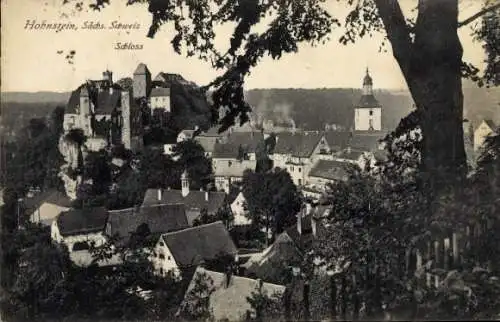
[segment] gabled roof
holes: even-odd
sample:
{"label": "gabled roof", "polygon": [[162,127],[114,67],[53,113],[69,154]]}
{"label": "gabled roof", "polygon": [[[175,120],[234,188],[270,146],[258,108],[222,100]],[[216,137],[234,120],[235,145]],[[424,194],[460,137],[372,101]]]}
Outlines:
{"label": "gabled roof", "polygon": [[247,298],[252,296],[252,293],[257,292],[259,288],[270,297],[276,296],[281,299],[285,291],[286,287],[282,285],[268,283],[244,277],[233,275],[231,276],[228,285],[226,274],[207,270],[203,268],[198,267],[188,288],[183,302],[190,301],[189,294],[196,284],[197,279],[202,278],[208,278],[212,283],[213,291],[210,295],[209,304],[210,309],[216,321],[220,321],[224,320],[231,321],[237,321],[244,320],[247,311],[252,311],[252,308]]}
{"label": "gabled roof", "polygon": [[276,134],[277,140],[276,145],[274,149],[274,153],[281,154],[290,154],[296,157],[309,157],[317,146],[324,135],[322,132],[316,133],[297,133],[284,132]]}
{"label": "gabled roof", "polygon": [[180,204],[174,204],[170,205],[155,205],[146,207],[123,209],[124,210],[109,211],[108,224],[110,225],[111,231],[109,232],[111,236],[117,235],[121,238],[128,238],[132,232],[136,232],[137,228],[142,224],[147,224],[151,233],[164,233],[182,229],[189,227],[185,211],[184,205]]}
{"label": "gabled roof", "polygon": [[341,152],[338,156],[338,158],[348,160],[354,161],[358,161],[360,158],[365,152],[353,150],[349,151],[345,151]]}
{"label": "gabled roof", "polygon": [[228,134],[226,142],[222,143],[216,143],[214,147],[212,158],[237,158],[241,147],[243,152],[248,153],[255,153],[259,142],[264,140],[263,134],[259,132],[232,132],[234,133]]}
{"label": "gabled roof", "polygon": [[347,176],[347,172],[345,168],[347,163],[333,160],[318,160],[318,161],[309,172],[309,177],[317,177],[329,180],[344,180]]}
{"label": "gabled roof", "polygon": [[119,90],[115,90],[111,93],[107,90],[102,90],[97,93],[97,99],[95,109],[95,114],[99,115],[99,114],[103,115],[104,114],[108,115],[112,113],[114,109],[119,107],[121,104],[121,93]]}
{"label": "gabled roof", "polygon": [[216,143],[213,137],[198,136],[194,138],[203,148],[205,152],[208,152],[213,153],[215,149],[215,145]]}
{"label": "gabled roof", "polygon": [[134,70],[134,75],[141,74],[151,73],[147,67],[144,63],[139,63],[135,71]]}
{"label": "gabled roof", "polygon": [[30,213],[34,212],[36,210],[45,203],[52,204],[62,207],[70,208],[72,203],[69,197],[68,197],[62,192],[58,191],[54,189],[50,189],[42,192],[38,194],[31,198],[25,200],[24,205],[25,212]]}
{"label": "gabled roof", "polygon": [[369,95],[365,95],[361,96],[361,98],[359,102],[356,106],[358,108],[373,108],[382,106],[380,104],[374,96],[375,95],[371,94]]}
{"label": "gabled roof", "polygon": [[[158,200],[158,189],[148,189],[145,194],[142,206],[148,206],[160,204],[184,204],[186,211],[189,211],[195,209],[199,211],[204,208],[207,209],[208,213],[214,213],[224,205],[225,197],[225,193],[221,192],[214,192],[212,191],[208,192],[195,190],[191,190],[187,196],[183,198],[181,190],[174,190],[162,189],[161,200]],[[208,193],[208,200],[205,199]]]}
{"label": "gabled roof", "polygon": [[351,132],[347,131],[329,131],[325,132],[325,138],[328,144],[332,149],[337,148],[335,149],[341,150],[348,146],[351,136]]}
{"label": "gabled roof", "polygon": [[220,137],[226,133],[219,133],[220,126],[218,125],[210,127],[208,130],[200,132],[199,136],[206,137]]}
{"label": "gabled roof", "polygon": [[150,97],[165,97],[170,96],[170,88],[158,87],[156,87],[151,90]]}
{"label": "gabled roof", "polygon": [[155,77],[154,81],[159,81],[164,82],[168,84],[172,82],[173,81],[182,82],[186,82],[186,81],[180,74],[170,73],[161,72]]}
{"label": "gabled roof", "polygon": [[484,119],[486,120],[482,120],[488,125],[489,128],[490,126],[490,129],[495,130],[497,127],[494,121],[490,119]]}
{"label": "gabled roof", "polygon": [[108,217],[108,211],[103,207],[96,207],[94,208],[72,209],[60,214],[57,219],[57,223],[60,234],[63,236],[86,234],[94,232],[103,231]]}
{"label": "gabled roof", "polygon": [[374,131],[372,132],[354,132],[354,133],[349,143],[349,146],[354,149],[358,149],[366,152],[371,151],[377,150],[380,144],[380,140],[384,138],[385,133],[380,131]]}
{"label": "gabled roof", "polygon": [[161,237],[168,247],[176,262],[181,267],[186,267],[195,266],[201,263],[202,261],[213,260],[223,255],[237,255],[237,250],[225,226],[221,221],[198,226],[164,234]]}
{"label": "gabled roof", "polygon": [[86,84],[81,84],[77,89],[72,92],[69,99],[65,109],[65,114],[77,114],[78,112],[78,107],[80,103],[80,94],[83,89],[87,89]]}
{"label": "gabled roof", "polygon": [[216,177],[243,177],[243,172],[249,169],[255,172],[257,161],[255,160],[243,160],[241,161],[236,161],[232,162],[231,166],[229,166],[225,163],[219,162],[217,167],[215,168],[214,175]]}

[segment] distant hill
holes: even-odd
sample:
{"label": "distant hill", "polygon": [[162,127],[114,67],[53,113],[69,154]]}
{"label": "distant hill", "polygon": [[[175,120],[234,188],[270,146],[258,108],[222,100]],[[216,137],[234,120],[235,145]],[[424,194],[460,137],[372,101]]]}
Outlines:
{"label": "distant hill", "polygon": [[[279,124],[290,124],[292,120],[299,127],[306,129],[323,129],[325,124],[337,124],[349,128],[353,125],[353,107],[359,99],[362,92],[358,89],[334,88],[310,89],[277,89],[254,89],[246,91],[246,98],[254,109],[254,117],[261,119],[269,119]],[[464,98],[464,116],[472,121],[475,126],[483,119],[488,118],[500,123],[500,88],[478,88],[473,84],[466,81],[463,86]],[[377,90],[374,94],[383,107],[383,128],[392,130],[398,123],[401,118],[408,114],[412,107],[412,99],[407,91],[397,91]],[[65,105],[70,97],[70,92],[6,92],[1,94],[1,103],[19,103],[32,105],[39,104],[46,106]],[[5,108],[3,112],[11,106],[20,106],[16,104],[3,104]]]}
{"label": "distant hill", "polygon": [[52,92],[45,91],[41,92],[1,92],[1,101],[4,102],[27,103],[49,103],[66,104],[70,96],[71,92]]}

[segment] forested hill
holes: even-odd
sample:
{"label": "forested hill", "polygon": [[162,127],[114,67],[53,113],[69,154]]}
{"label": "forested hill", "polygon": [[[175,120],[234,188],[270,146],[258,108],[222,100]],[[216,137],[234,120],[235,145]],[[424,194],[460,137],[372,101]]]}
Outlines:
{"label": "forested hill", "polygon": [[[247,100],[253,106],[255,115],[259,118],[270,119],[281,124],[289,122],[290,117],[294,121],[297,127],[312,130],[324,128],[324,124],[337,124],[348,128],[352,127],[354,116],[354,106],[359,100],[361,96],[361,91],[357,89],[326,89],[257,89],[248,91]],[[394,128],[402,117],[408,114],[412,107],[412,101],[407,93],[395,94],[385,91],[376,91],[375,96],[383,107],[383,127],[389,129]]]}
{"label": "forested hill", "polygon": [[[292,118],[297,127],[308,129],[319,129],[324,128],[324,124],[337,124],[350,128],[353,121],[353,107],[360,98],[361,93],[360,89],[331,88],[315,89],[289,89],[254,89],[247,91],[246,98],[254,108],[256,115],[261,118],[274,120],[276,122],[289,124]],[[475,127],[483,119],[491,119],[500,124],[500,88],[479,88],[468,82],[464,82],[464,102],[465,108],[464,115],[473,122]],[[44,92],[31,93],[13,92],[3,92],[1,97],[4,108],[2,112],[5,124],[6,114],[10,114],[12,107],[19,111],[13,114],[19,114],[24,105],[30,110],[38,104],[46,111],[46,106],[66,105],[69,93]],[[374,94],[383,107],[383,128],[391,130],[398,124],[400,118],[408,114],[412,106],[412,101],[407,91],[397,91],[377,90]],[[29,112],[23,114],[36,116],[40,113]],[[14,102],[19,104],[4,104]]]}
{"label": "forested hill", "polygon": [[[257,117],[273,120],[282,123],[290,123],[287,119],[292,118],[296,125],[305,129],[318,129],[323,127],[325,123],[329,124],[334,123],[350,128],[353,121],[353,107],[358,101],[361,95],[361,91],[357,89],[326,88],[324,89],[255,89],[247,92],[247,99],[253,107]],[[464,116],[472,121],[475,127],[483,119],[491,119],[500,124],[500,88],[479,88],[468,83],[464,83]],[[401,118],[408,114],[414,104],[408,91],[392,91],[380,90],[375,92],[375,96],[383,107],[382,118],[383,127],[388,130],[395,128]]]}

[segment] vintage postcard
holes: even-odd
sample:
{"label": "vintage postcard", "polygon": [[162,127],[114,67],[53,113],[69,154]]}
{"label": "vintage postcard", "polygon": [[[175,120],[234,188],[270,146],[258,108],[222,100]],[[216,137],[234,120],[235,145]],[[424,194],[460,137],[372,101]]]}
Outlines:
{"label": "vintage postcard", "polygon": [[500,308],[500,0],[78,0],[1,0],[0,212],[1,240],[1,321],[101,321],[192,321],[499,320]]}

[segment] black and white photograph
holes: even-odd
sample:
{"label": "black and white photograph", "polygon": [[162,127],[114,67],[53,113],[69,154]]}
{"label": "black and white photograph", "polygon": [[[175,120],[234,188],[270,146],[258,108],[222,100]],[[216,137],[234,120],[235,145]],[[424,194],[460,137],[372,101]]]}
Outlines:
{"label": "black and white photograph", "polygon": [[500,320],[500,0],[1,0],[0,213],[0,321],[150,321],[253,322],[278,321],[469,321]]}

